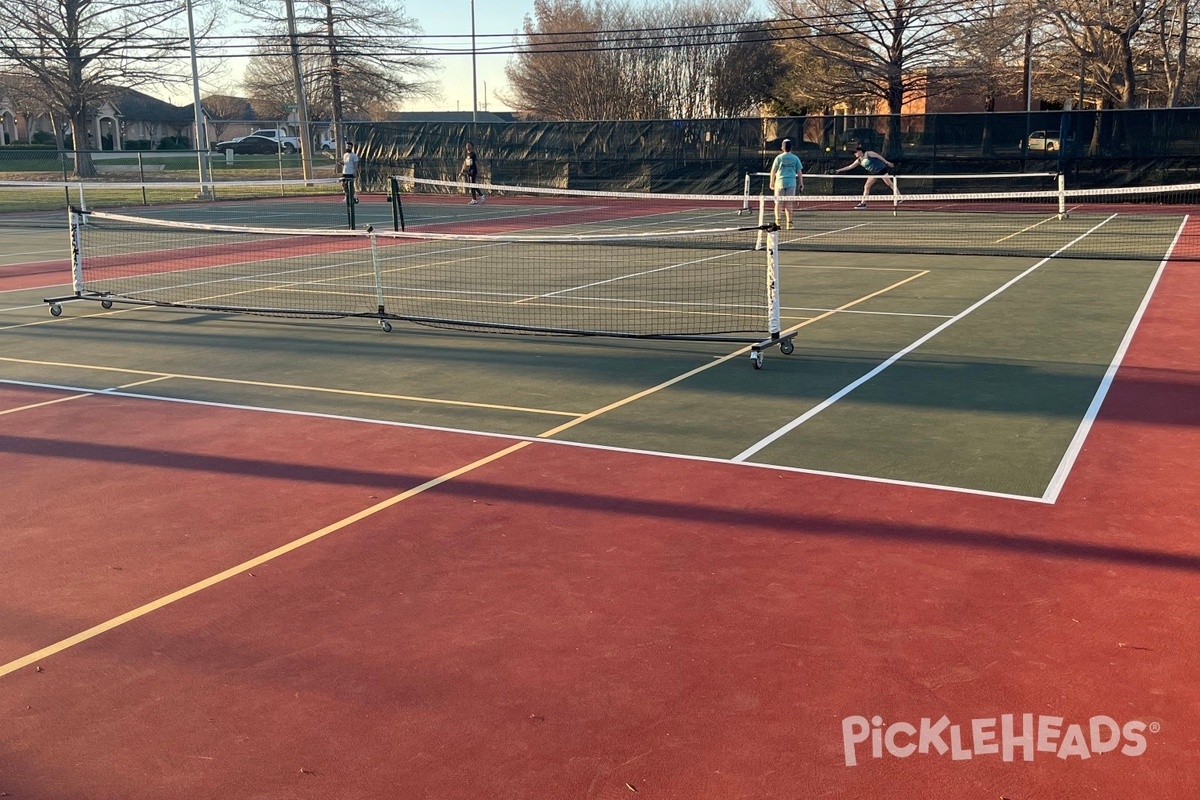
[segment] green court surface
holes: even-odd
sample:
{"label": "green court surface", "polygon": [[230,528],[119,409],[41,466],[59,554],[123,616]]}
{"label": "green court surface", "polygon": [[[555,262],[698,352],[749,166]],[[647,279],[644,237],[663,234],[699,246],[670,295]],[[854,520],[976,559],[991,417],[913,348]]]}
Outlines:
{"label": "green court surface", "polygon": [[[797,329],[793,355],[769,350],[763,370],[754,370],[742,344],[468,333],[397,322],[389,335],[369,320],[306,320],[117,305],[107,311],[94,302],[66,303],[62,317],[52,318],[40,300],[66,290],[65,232],[0,230],[0,269],[9,269],[0,291],[0,379],[179,399],[361,418],[759,464],[1034,498],[1046,494],[1159,269],[1159,261],[809,252],[784,245],[781,254],[783,329]],[[36,272],[37,263],[57,264],[51,275]],[[1167,254],[1170,236],[1152,243]]]}

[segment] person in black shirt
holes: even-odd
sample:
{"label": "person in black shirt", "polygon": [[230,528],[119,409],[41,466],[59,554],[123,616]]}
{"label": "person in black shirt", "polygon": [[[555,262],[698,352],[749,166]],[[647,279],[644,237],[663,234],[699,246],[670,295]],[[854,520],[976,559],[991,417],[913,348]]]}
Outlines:
{"label": "person in black shirt", "polygon": [[[474,184],[478,182],[478,163],[476,154],[472,143],[468,142],[466,145],[466,150],[461,175],[467,182]],[[471,196],[470,205],[481,204],[486,201],[486,197],[477,186],[471,185],[470,190]]]}

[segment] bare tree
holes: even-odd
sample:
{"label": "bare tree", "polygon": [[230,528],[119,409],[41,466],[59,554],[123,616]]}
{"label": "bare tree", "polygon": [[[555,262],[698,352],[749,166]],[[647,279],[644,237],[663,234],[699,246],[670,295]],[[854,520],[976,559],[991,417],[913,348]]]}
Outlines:
{"label": "bare tree", "polygon": [[1163,0],[1158,5],[1153,22],[1156,50],[1154,61],[1155,71],[1162,79],[1165,107],[1172,108],[1178,106],[1189,74],[1188,50],[1191,44],[1189,27],[1196,14],[1196,0]]}
{"label": "bare tree", "polygon": [[656,5],[635,7],[628,3],[606,3],[601,0],[535,0],[533,15],[527,16],[516,54],[505,69],[512,90],[502,99],[527,116],[545,119],[637,119],[709,117],[746,110],[752,91],[736,85],[739,80],[760,81],[730,57],[739,42],[744,55],[756,40],[749,35],[749,5],[743,0],[667,0]]}
{"label": "bare tree", "polygon": [[250,105],[246,99],[228,94],[212,94],[202,98],[202,105],[208,115],[209,122],[213,128],[216,142],[223,138],[224,132],[232,122],[249,119],[251,109]]}
{"label": "bare tree", "polygon": [[1095,86],[1100,92],[1105,105],[1111,107],[1132,108],[1137,106],[1138,77],[1138,62],[1148,24],[1155,16],[1157,0],[1055,0],[1045,6],[1060,28],[1063,39],[1090,68]]}
{"label": "bare tree", "polygon": [[50,119],[57,146],[62,150],[63,138],[60,122],[63,114],[48,99],[37,83],[27,75],[0,73],[0,96],[6,95],[17,111],[24,118],[28,138],[32,140],[31,122],[38,117],[45,115]]}
{"label": "bare tree", "polygon": [[[421,32],[419,24],[405,14],[404,6],[395,0],[305,0],[296,4],[296,23],[304,73],[305,91],[311,111],[331,119],[340,149],[343,134],[341,124],[346,114],[361,115],[381,104],[401,104],[414,98],[434,96],[435,88],[426,78],[437,68],[431,61],[415,52],[412,39]],[[272,56],[287,56],[286,17],[280,15],[277,4],[260,0],[250,7],[250,16],[259,23],[260,39],[259,53],[247,71],[246,87],[251,96],[262,97],[262,92],[294,101],[290,61],[277,62]]]}
{"label": "bare tree", "polygon": [[731,117],[760,113],[764,105],[777,108],[782,104],[783,88],[788,76],[789,67],[775,41],[776,26],[749,27],[738,32],[734,42],[723,51],[715,68],[712,104],[717,115]]}
{"label": "bare tree", "polygon": [[836,69],[827,71],[831,91],[848,98],[863,97],[883,105],[890,117],[888,146],[896,146],[899,138],[899,116],[906,101],[923,97],[928,89],[928,71],[945,63],[950,39],[949,28],[961,14],[960,7],[941,0],[773,0],[780,18],[805,24],[811,31],[805,42],[806,49]]}
{"label": "bare tree", "polygon": [[0,53],[9,63],[12,74],[35,82],[52,105],[61,111],[71,126],[76,173],[80,177],[93,177],[96,173],[87,150],[87,120],[91,106],[112,86],[127,88],[164,82],[164,75],[174,72],[175,56],[188,41],[177,25],[185,9],[177,0],[6,0],[0,4]]}
{"label": "bare tree", "polygon": [[1026,28],[1026,3],[1022,0],[975,0],[970,7],[971,14],[949,30],[954,44],[951,77],[954,92],[965,92],[981,98],[986,111],[994,111],[997,99],[1003,96],[1016,94],[1022,89],[1020,72],[1016,68],[1023,56],[1023,41]]}

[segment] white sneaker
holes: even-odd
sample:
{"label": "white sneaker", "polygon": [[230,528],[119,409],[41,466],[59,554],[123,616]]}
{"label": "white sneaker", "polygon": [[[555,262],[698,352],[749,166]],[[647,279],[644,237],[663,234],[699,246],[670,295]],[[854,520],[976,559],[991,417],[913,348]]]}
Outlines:
{"label": "white sneaker", "polygon": [[481,204],[485,203],[486,199],[486,195],[481,195],[479,198],[479,203]]}
{"label": "white sneaker", "polygon": [[477,203],[477,201],[473,199],[470,201],[469,201],[468,205],[476,205]]}

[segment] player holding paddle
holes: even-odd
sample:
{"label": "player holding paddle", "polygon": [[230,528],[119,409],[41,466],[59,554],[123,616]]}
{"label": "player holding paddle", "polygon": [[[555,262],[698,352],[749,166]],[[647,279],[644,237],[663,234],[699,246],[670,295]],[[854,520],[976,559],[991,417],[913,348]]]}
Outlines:
{"label": "player holding paddle", "polygon": [[896,166],[877,152],[864,150],[861,144],[854,149],[855,160],[850,164],[834,171],[838,173],[847,172],[861,166],[869,175],[865,182],[862,199],[855,209],[865,209],[871,188],[877,180],[881,180],[895,192],[895,183],[888,173]]}

